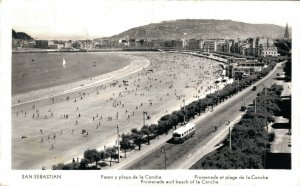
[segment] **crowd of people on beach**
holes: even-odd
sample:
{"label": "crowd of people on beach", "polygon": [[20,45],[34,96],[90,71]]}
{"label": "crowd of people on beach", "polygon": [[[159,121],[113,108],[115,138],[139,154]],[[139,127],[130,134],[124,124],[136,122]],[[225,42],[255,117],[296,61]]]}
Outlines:
{"label": "crowd of people on beach", "polygon": [[[168,106],[175,104],[175,100],[183,106],[182,100],[194,100],[214,87],[214,81],[219,75],[220,69],[217,64],[210,60],[187,55],[161,54],[152,54],[145,57],[150,58],[151,64],[148,68],[144,69],[137,73],[128,77],[121,79],[112,81],[106,84],[99,85],[93,88],[63,96],[51,97],[48,105],[39,105],[35,102],[29,110],[16,110],[14,117],[17,117],[16,122],[20,123],[24,120],[28,120],[32,122],[43,120],[36,130],[30,129],[31,133],[27,131],[20,136],[25,145],[26,139],[31,138],[37,139],[38,143],[45,144],[43,147],[48,147],[50,151],[55,151],[57,145],[60,150],[62,145],[69,145],[60,140],[67,138],[78,139],[78,136],[82,136],[81,140],[91,137],[95,137],[95,134],[110,137],[111,133],[105,130],[101,131],[102,126],[109,126],[115,128],[115,122],[127,124],[131,122],[135,122],[143,117],[150,122],[155,123],[153,115],[158,107],[160,112],[156,113],[158,116],[173,111]],[[84,104],[91,104],[92,109],[86,110]],[[72,146],[63,146],[66,148],[72,148]],[[147,113],[146,118],[143,113]],[[49,124],[53,122],[53,127]],[[101,99],[106,101],[97,101]],[[83,141],[85,144],[88,140]]]}

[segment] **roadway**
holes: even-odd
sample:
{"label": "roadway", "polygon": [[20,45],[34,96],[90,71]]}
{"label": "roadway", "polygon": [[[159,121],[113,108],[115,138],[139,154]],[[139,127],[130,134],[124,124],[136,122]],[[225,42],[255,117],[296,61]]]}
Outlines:
{"label": "roadway", "polygon": [[[208,112],[190,121],[195,123],[197,127],[195,135],[191,138],[181,144],[174,144],[169,142],[172,137],[171,131],[168,135],[162,135],[159,140],[152,140],[150,145],[144,145],[141,151],[139,152],[134,151],[128,154],[126,159],[121,159],[120,163],[114,165],[109,169],[164,169],[165,153],[160,152],[163,145],[166,150],[166,161],[167,169],[188,169],[202,157],[216,149],[218,144],[225,138],[228,133],[228,128],[233,126],[241,117],[243,113],[239,110],[244,101],[246,105],[251,104],[256,96],[256,94],[262,90],[264,86],[269,86],[273,83],[273,79],[276,75],[278,73],[282,72],[281,64],[277,64],[277,67],[267,76],[224,102],[215,107],[213,112]],[[251,90],[254,85],[258,88],[255,92]],[[232,122],[227,126],[227,120]],[[218,127],[217,131],[214,131],[214,127]]]}

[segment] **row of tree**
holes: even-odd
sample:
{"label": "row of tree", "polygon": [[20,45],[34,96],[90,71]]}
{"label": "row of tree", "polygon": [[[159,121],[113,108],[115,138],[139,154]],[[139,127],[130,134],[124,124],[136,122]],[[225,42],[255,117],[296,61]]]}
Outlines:
{"label": "row of tree", "polygon": [[229,146],[228,140],[224,142],[225,145],[215,153],[206,157],[195,164],[191,169],[260,169],[265,168],[265,158],[270,148],[270,142],[274,140],[274,133],[268,133],[268,124],[274,121],[274,116],[279,115],[281,110],[279,106],[281,102],[280,96],[283,89],[282,86],[274,84],[269,88],[265,88],[262,92],[258,94],[256,98],[253,102],[253,106],[249,107],[246,113],[240,121],[232,128],[231,142],[231,150]]}
{"label": "row of tree", "polygon": [[[268,65],[269,66],[258,73],[227,85],[221,90],[220,90],[208,95],[206,98],[200,99],[191,103],[177,111],[172,112],[171,114],[167,114],[163,116],[159,119],[158,124],[145,125],[139,129],[135,128],[131,129],[130,133],[121,135],[120,145],[120,149],[124,152],[124,156],[126,159],[126,154],[127,152],[137,148],[139,151],[144,143],[150,145],[150,140],[157,138],[163,134],[168,134],[169,130],[176,129],[178,124],[183,124],[184,121],[188,121],[193,118],[197,115],[201,115],[203,113],[207,110],[212,110],[215,106],[236,94],[243,89],[249,86],[260,79],[265,76],[273,69],[276,64],[277,63],[273,62]],[[73,162],[67,165],[63,164],[54,165],[52,168],[55,169],[96,169],[100,161],[102,166],[106,166],[105,162],[109,159],[110,165],[113,159],[117,159],[118,155],[117,148],[113,147],[99,152],[96,149],[84,151],[84,158],[79,162]],[[91,156],[94,157],[94,155],[85,155],[90,154],[97,154],[97,158],[90,158]]]}

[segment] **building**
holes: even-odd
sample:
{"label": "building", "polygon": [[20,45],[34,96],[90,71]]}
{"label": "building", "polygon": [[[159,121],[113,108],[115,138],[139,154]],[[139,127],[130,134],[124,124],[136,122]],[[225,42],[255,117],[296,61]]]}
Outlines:
{"label": "building", "polygon": [[52,44],[47,47],[50,49],[60,49],[64,47],[64,45],[62,44]]}
{"label": "building", "polygon": [[119,42],[118,46],[123,47],[127,46],[128,44],[127,40],[123,39],[120,39]]}
{"label": "building", "polygon": [[269,47],[274,46],[274,42],[273,39],[266,37],[257,37],[255,43],[255,56],[261,56],[261,52],[260,52],[262,47]]}
{"label": "building", "polygon": [[167,40],[165,41],[164,42],[164,47],[169,48],[174,48],[178,49],[183,48],[183,41],[181,40]]}
{"label": "building", "polygon": [[238,63],[236,64],[242,63],[246,63],[247,62],[247,58],[241,58],[232,57],[228,58],[228,60],[229,64],[234,63]]}
{"label": "building", "polygon": [[199,39],[199,49],[203,50],[204,40],[203,39]]}
{"label": "building", "polygon": [[72,47],[77,49],[81,48],[81,42],[77,41],[73,43],[72,46]]}
{"label": "building", "polygon": [[49,44],[48,40],[36,40],[35,42],[35,46],[36,48],[47,49],[49,45],[48,42]]}
{"label": "building", "polygon": [[35,41],[24,41],[22,45],[22,48],[35,48]]}
{"label": "building", "polygon": [[173,40],[166,40],[164,43],[164,47],[167,48],[174,48],[174,44]]}
{"label": "building", "polygon": [[136,40],[134,38],[130,38],[128,41],[128,42],[127,46],[130,47],[135,47],[136,45]]}
{"label": "building", "polygon": [[245,44],[241,44],[239,47],[239,53],[242,55],[250,55],[251,52],[250,45],[249,43],[243,43]]}
{"label": "building", "polygon": [[277,49],[278,48],[274,46],[271,46],[267,47],[260,47],[259,52],[259,54],[257,55],[265,57],[270,56],[277,57],[279,55]]}
{"label": "building", "polygon": [[223,42],[222,49],[222,51],[225,52],[230,53],[231,50],[230,50],[232,46],[232,42],[228,40],[226,40],[224,44]]}
{"label": "building", "polygon": [[152,40],[148,42],[148,46],[152,48],[164,48],[165,44],[165,41],[160,39],[156,39],[158,40]]}
{"label": "building", "polygon": [[198,39],[188,39],[187,42],[187,46],[185,46],[189,49],[199,49],[200,47],[200,43]]}
{"label": "building", "polygon": [[243,74],[244,75],[252,75],[256,73],[261,71],[264,67],[265,69],[265,65],[259,62],[253,61],[249,61],[245,62],[245,66],[244,63],[237,63],[230,65],[228,71],[229,69],[229,77],[237,78],[241,78]]}
{"label": "building", "polygon": [[183,42],[184,41],[180,40],[176,39],[178,40],[174,40],[174,47],[177,48],[183,48]]}
{"label": "building", "polygon": [[217,44],[216,40],[205,40],[203,46],[203,50],[208,52],[211,51],[216,51],[217,49]]}
{"label": "building", "polygon": [[266,37],[258,37],[257,39],[256,37],[255,48],[255,56],[260,56],[265,57],[270,56],[277,57],[278,55],[277,47],[273,45],[275,44],[274,43],[273,39]]}
{"label": "building", "polygon": [[234,43],[233,49],[233,53],[240,53],[240,49],[241,41],[238,40],[238,41]]}
{"label": "building", "polygon": [[70,42],[65,42],[64,44],[64,48],[72,48],[72,43]]}
{"label": "building", "polygon": [[144,47],[145,45],[145,39],[137,39],[135,42],[136,47]]}
{"label": "building", "polygon": [[249,44],[249,49],[250,47],[248,55],[253,56],[255,56],[255,46],[256,48],[255,44],[255,40],[252,38],[248,38],[247,41]]}

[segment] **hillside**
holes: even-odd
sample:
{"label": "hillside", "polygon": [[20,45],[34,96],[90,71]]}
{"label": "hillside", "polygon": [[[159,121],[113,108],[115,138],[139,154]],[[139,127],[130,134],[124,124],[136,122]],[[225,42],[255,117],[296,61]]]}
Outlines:
{"label": "hillside", "polygon": [[26,33],[22,32],[16,32],[13,28],[12,33],[12,38],[15,39],[33,39],[31,36]]}
{"label": "hillside", "polygon": [[282,37],[286,28],[279,26],[271,24],[252,24],[227,20],[208,20],[184,19],[186,20],[165,21],[158,23],[153,23],[148,25],[137,27],[131,29],[109,38],[110,39],[135,38],[160,39],[169,39],[192,38],[231,38],[235,39],[239,38],[243,39],[249,37],[263,36],[272,37]]}

